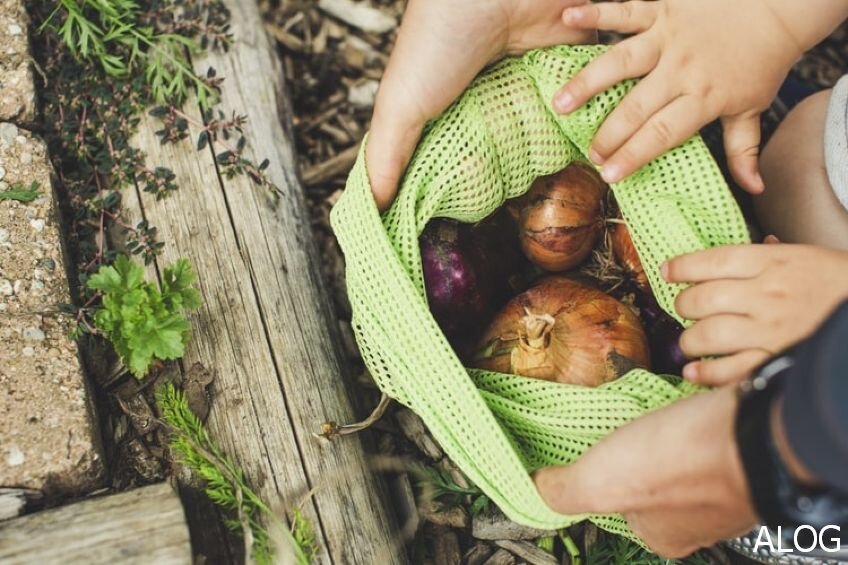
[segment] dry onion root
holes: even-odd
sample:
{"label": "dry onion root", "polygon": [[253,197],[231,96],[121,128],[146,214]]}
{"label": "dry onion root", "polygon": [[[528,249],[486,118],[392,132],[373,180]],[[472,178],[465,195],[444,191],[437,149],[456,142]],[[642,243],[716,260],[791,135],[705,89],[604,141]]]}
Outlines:
{"label": "dry onion root", "polygon": [[526,256],[539,267],[549,272],[561,272],[575,267],[585,260],[597,243],[604,230],[603,204],[608,188],[596,171],[587,165],[579,163],[573,163],[558,173],[537,178],[527,193],[513,205],[513,213],[517,212],[522,248]]}
{"label": "dry onion root", "polygon": [[513,299],[497,316],[484,335],[474,360],[474,366],[481,369],[571,384],[594,387],[613,380],[637,367],[649,368],[649,348],[645,333],[636,315],[628,307],[601,291],[564,277],[550,277]]}

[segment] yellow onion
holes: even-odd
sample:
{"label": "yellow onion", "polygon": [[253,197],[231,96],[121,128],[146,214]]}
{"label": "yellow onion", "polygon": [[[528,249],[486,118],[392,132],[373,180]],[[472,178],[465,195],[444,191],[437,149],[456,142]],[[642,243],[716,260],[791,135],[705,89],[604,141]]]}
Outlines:
{"label": "yellow onion", "polygon": [[603,202],[608,188],[594,169],[582,163],[573,163],[560,172],[536,179],[527,193],[513,205],[520,209],[519,218],[520,237],[523,251],[532,262],[542,269],[553,272],[561,272],[579,265],[591,252],[603,232]]}
{"label": "yellow onion", "polygon": [[474,359],[474,366],[481,369],[571,384],[594,387],[613,380],[637,367],[649,368],[649,347],[645,333],[637,317],[630,308],[599,290],[564,277],[550,277],[513,299],[496,317],[483,336]]}
{"label": "yellow onion", "polygon": [[629,231],[628,226],[624,223],[615,223],[610,231],[610,235],[613,253],[618,263],[632,279],[641,290],[650,292],[650,286],[645,272]]}

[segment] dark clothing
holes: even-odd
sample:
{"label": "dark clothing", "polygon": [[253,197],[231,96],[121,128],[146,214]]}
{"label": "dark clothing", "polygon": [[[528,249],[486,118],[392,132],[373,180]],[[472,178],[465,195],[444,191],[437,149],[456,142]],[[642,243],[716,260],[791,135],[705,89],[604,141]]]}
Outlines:
{"label": "dark clothing", "polygon": [[783,421],[790,447],[800,460],[819,480],[848,494],[848,302],[842,304],[828,321],[811,338],[795,347],[794,361],[788,375],[783,401]]}

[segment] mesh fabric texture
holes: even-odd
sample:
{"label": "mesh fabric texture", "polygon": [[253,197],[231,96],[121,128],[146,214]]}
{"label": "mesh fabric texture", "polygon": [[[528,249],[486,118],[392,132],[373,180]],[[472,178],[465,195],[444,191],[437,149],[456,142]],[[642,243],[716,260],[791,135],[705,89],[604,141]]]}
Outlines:
{"label": "mesh fabric texture", "polygon": [[[427,126],[392,208],[381,217],[372,197],[362,150],[348,180],[346,190],[332,212],[332,224],[346,259],[346,280],[353,313],[353,327],[367,367],[383,391],[418,414],[448,455],[511,519],[534,528],[557,529],[588,517],[560,515],[546,506],[534,486],[529,472],[547,465],[569,463],[604,436],[630,420],[697,391],[693,385],[638,369],[595,389],[465,369],[430,314],[424,289],[418,238],[428,220],[439,216],[472,223],[486,218],[508,199],[522,195],[536,177],[556,172],[575,160],[586,161],[586,152],[597,127],[635,83],[625,82],[598,96],[572,115],[558,116],[550,108],[550,99],[563,83],[606,48],[601,46],[552,47],[500,62],[476,80],[454,105]],[[693,138],[612,187],[660,305],[675,316],[672,305],[679,288],[659,278],[659,265],[671,257],[717,245],[749,242],[744,220],[717,167],[700,138]],[[591,520],[605,529],[632,537],[623,520],[615,516],[590,516]]]}

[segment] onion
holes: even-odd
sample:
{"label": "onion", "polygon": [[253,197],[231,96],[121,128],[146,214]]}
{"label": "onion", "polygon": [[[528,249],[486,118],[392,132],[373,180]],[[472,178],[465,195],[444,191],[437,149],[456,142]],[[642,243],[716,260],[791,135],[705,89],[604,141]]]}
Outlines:
{"label": "onion", "polygon": [[613,253],[618,262],[628,275],[642,291],[650,292],[650,285],[639,256],[637,252],[631,236],[628,227],[625,223],[615,223],[610,230],[610,234]]}
{"label": "onion", "polygon": [[540,268],[553,272],[561,272],[577,266],[586,258],[596,244],[603,231],[603,201],[608,188],[594,169],[582,163],[573,163],[560,172],[536,179],[527,193],[510,208],[519,207],[519,230],[522,247],[526,256]]}
{"label": "onion", "polygon": [[511,285],[515,280],[514,274],[520,270],[523,260],[515,240],[515,227],[500,214],[475,226],[444,219],[435,219],[428,223],[420,238],[420,245],[424,282],[430,310],[452,346],[461,351],[474,344],[481,331],[497,309],[503,305],[514,291]]}
{"label": "onion", "polygon": [[636,367],[649,368],[649,355],[647,339],[638,319],[631,309],[601,291],[564,277],[550,277],[512,300],[496,317],[480,341],[473,365],[481,369],[585,386],[597,386],[615,379]]}
{"label": "onion", "polygon": [[639,312],[649,338],[652,364],[655,371],[664,374],[681,375],[682,368],[689,361],[679,345],[680,337],[684,329],[682,325],[664,311],[650,292],[646,292],[639,289],[634,294],[634,306]]}

